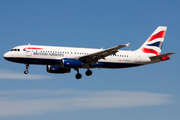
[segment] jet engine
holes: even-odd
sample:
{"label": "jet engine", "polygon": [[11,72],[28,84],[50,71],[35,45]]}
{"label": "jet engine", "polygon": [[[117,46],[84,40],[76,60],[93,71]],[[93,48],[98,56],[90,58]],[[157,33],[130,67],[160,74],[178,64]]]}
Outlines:
{"label": "jet engine", "polygon": [[61,60],[60,65],[64,68],[78,68],[82,67],[83,64],[80,60],[68,58],[64,58],[62,59]]}
{"label": "jet engine", "polygon": [[70,73],[71,69],[67,68],[63,68],[59,66],[55,66],[47,65],[46,70],[47,68],[47,72],[52,73]]}

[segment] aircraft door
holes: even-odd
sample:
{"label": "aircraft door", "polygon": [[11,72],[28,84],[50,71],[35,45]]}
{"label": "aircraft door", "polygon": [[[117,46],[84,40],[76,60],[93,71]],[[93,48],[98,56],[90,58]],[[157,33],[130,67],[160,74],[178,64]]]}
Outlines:
{"label": "aircraft door", "polygon": [[33,51],[31,50],[26,49],[26,56],[32,56]]}
{"label": "aircraft door", "polygon": [[140,53],[138,52],[135,53],[136,58],[135,62],[140,62],[141,58]]}

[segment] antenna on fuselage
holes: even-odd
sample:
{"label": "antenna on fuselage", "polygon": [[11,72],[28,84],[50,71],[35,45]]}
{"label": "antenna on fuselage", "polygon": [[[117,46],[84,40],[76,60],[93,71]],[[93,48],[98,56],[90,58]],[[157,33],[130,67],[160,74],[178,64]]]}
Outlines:
{"label": "antenna on fuselage", "polygon": [[31,43],[27,44],[30,45],[30,44]]}

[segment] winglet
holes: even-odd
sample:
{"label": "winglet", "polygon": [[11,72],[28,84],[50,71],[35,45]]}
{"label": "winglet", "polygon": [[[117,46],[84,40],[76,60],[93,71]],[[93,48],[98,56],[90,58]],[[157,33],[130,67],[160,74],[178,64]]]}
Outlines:
{"label": "winglet", "polygon": [[126,45],[129,49],[129,44],[131,43],[127,43]]}

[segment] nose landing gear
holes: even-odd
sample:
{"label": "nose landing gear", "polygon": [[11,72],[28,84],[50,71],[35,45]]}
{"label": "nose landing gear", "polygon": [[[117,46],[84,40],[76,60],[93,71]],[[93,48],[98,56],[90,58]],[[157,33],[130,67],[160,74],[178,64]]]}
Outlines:
{"label": "nose landing gear", "polygon": [[24,74],[28,74],[28,72],[29,64],[26,64],[26,71],[25,69]]}

